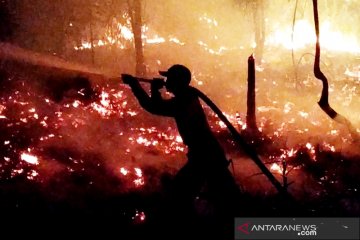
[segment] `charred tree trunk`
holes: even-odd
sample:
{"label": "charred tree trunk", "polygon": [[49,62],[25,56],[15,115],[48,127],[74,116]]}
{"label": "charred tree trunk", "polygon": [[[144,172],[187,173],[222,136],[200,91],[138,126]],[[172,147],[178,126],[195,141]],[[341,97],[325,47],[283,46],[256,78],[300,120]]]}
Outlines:
{"label": "charred tree trunk", "polygon": [[346,125],[350,133],[355,141],[359,141],[360,137],[356,130],[350,121],[343,116],[339,114],[330,106],[328,98],[329,98],[329,89],[328,91],[329,86],[328,81],[326,77],[322,72],[320,68],[320,57],[319,26],[318,11],[317,4],[317,0],[313,0],[313,5],[314,17],[316,36],[316,49],[314,65],[314,73],[315,77],[322,81],[323,86],[321,95],[320,99],[318,103],[321,109],[331,118],[337,122],[341,124]]}
{"label": "charred tree trunk", "polygon": [[131,17],[131,23],[134,36],[135,57],[136,59],[136,75],[141,77],[146,75],[146,70],[144,60],[143,50],[142,33],[142,29],[141,31],[142,26],[141,5],[141,0],[132,0],[132,4],[128,1],[130,17]]}
{"label": "charred tree trunk", "polygon": [[247,129],[251,131],[255,131],[257,130],[256,119],[256,109],[255,82],[255,60],[252,54],[248,59],[248,77],[247,81],[248,81],[247,102],[247,112],[246,121]]}

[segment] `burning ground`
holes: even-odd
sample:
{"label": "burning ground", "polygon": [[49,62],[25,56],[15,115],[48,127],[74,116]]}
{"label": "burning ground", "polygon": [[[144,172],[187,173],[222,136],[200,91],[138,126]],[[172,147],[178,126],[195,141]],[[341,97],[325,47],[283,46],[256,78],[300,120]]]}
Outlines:
{"label": "burning ground", "polygon": [[[54,69],[9,60],[3,61],[0,110],[1,132],[0,142],[1,156],[0,172],[1,206],[2,211],[11,215],[45,214],[50,215],[64,214],[114,216],[121,222],[133,227],[145,222],[157,204],[158,194],[162,192],[162,181],[176,172],[185,161],[186,150],[172,120],[153,116],[141,109],[128,88],[119,82],[88,76],[89,82],[82,83],[76,74],[64,72]],[[274,80],[262,77],[267,74],[265,70],[258,73],[257,92],[258,97],[257,122],[260,132],[257,136],[249,134],[246,129],[243,99],[246,86],[239,86],[238,93],[226,97],[234,100],[232,105],[228,105],[226,115],[258,153],[271,171],[282,181],[287,181],[289,191],[306,209],[305,216],[357,216],[359,212],[359,143],[353,140],[346,128],[334,122],[320,111],[316,104],[318,84],[315,80],[303,81],[300,94],[296,88],[278,82],[276,72],[271,76]],[[235,144],[221,121],[205,106],[212,127],[234,164],[234,174],[244,193],[244,202],[251,205],[244,209],[244,215],[292,215],[292,212],[284,213],[276,197],[276,191],[247,156]],[[330,87],[342,101],[337,107],[357,121],[356,107],[359,103],[358,83],[349,80],[345,85],[336,82]],[[233,111],[238,100],[238,111]],[[257,202],[265,207],[259,208]],[[275,91],[266,91],[271,88]]]}

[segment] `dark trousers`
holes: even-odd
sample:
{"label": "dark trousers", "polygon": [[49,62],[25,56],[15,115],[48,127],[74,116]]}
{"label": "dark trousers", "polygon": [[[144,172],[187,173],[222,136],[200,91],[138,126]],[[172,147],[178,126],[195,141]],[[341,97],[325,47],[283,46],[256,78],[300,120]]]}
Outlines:
{"label": "dark trousers", "polygon": [[220,239],[233,239],[234,217],[238,215],[239,202],[240,196],[240,190],[226,164],[220,161],[216,162],[209,161],[202,163],[196,159],[189,158],[189,162],[182,167],[171,182],[166,205],[166,215],[171,217],[164,217],[171,222],[169,230],[174,227],[173,231],[177,231],[180,227],[183,231],[183,235],[178,237],[181,239],[189,232],[191,237],[197,237],[203,239],[217,237]]}
{"label": "dark trousers", "polygon": [[188,159],[190,161],[181,168],[174,178],[171,191],[172,199],[179,209],[184,213],[194,210],[194,201],[203,197],[213,206],[213,210],[218,214],[225,215],[230,215],[235,214],[237,202],[240,196],[240,190],[227,166],[222,162],[209,162],[199,163],[192,159]]}

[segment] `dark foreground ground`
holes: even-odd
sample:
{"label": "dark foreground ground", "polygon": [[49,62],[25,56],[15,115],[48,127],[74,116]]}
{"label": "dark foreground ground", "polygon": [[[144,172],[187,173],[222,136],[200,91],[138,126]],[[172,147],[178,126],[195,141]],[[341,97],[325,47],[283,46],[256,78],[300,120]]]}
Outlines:
{"label": "dark foreground ground", "polygon": [[[349,216],[358,217],[359,208],[352,212],[335,205],[336,199],[324,199],[318,203],[313,201],[305,202],[293,201],[276,196],[265,197],[243,194],[239,203],[239,208],[233,212],[233,216],[219,219],[214,213],[214,209],[205,198],[201,198],[195,203],[196,214],[182,218],[176,215],[176,209],[167,206],[162,192],[144,193],[135,192],[126,194],[112,195],[90,190],[70,199],[56,200],[49,200],[44,192],[40,191],[38,186],[31,183],[14,181],[10,184],[1,184],[0,208],[1,214],[1,232],[16,236],[52,237],[85,238],[97,236],[102,239],[233,239],[234,227],[233,223],[234,217],[345,217]],[[21,192],[11,184],[21,184]],[[357,202],[354,198],[352,202]]]}

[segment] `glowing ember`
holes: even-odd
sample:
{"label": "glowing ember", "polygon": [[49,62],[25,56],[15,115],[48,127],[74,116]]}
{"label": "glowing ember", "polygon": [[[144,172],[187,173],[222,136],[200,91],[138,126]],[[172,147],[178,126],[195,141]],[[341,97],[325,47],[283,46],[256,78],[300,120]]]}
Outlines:
{"label": "glowing ember", "polygon": [[280,165],[276,163],[273,163],[270,168],[270,170],[276,173],[280,174],[284,173],[283,172],[282,166],[281,168]]}
{"label": "glowing ember", "polygon": [[36,176],[40,175],[38,174],[39,173],[34,170],[32,170],[28,173],[27,178],[27,179],[32,180],[34,180]]}
{"label": "glowing ember", "polygon": [[182,138],[178,135],[177,137],[176,135],[175,141],[179,143],[182,143],[183,142]]}
{"label": "glowing ember", "polygon": [[138,212],[140,211],[136,210],[134,218],[133,216],[132,219],[135,222],[133,223],[139,224],[143,223],[145,221],[146,217],[145,213],[142,211]]}
{"label": "glowing ember", "polygon": [[132,136],[127,139],[133,144],[135,143],[146,147],[153,148],[158,150],[162,150],[166,154],[177,152],[185,152],[185,147],[180,136],[176,133],[170,129],[164,133],[160,131],[154,127],[150,128],[134,128],[130,129],[139,137],[134,138],[136,137]]}
{"label": "glowing ember", "polygon": [[22,153],[21,156],[21,160],[25,161],[31,164],[37,165],[39,164],[38,160],[38,156],[37,158],[36,156],[29,153]]}
{"label": "glowing ember", "polygon": [[131,171],[124,167],[122,167],[120,168],[120,172],[123,176],[127,176],[129,178],[127,179],[132,178],[132,183],[133,183],[135,187],[140,187],[144,185],[145,183],[145,179],[144,179],[142,170],[138,167],[134,167],[133,170],[135,171]]}
{"label": "glowing ember", "polygon": [[163,42],[167,41],[162,37],[156,36],[158,37],[155,37],[151,39],[146,39],[146,43],[151,44],[165,43]]}
{"label": "glowing ember", "polygon": [[100,98],[101,97],[100,103],[105,107],[109,107],[110,105],[109,94],[107,92],[103,91],[102,90],[101,94]]}
{"label": "glowing ember", "polygon": [[136,179],[133,181],[136,187],[139,187],[145,184],[145,183],[142,171],[140,168],[134,168],[135,174],[137,178],[138,179]]}
{"label": "glowing ember", "polygon": [[329,150],[332,152],[335,152],[336,150],[335,146],[332,145],[328,143],[323,143],[323,145],[324,149]]}
{"label": "glowing ember", "polygon": [[338,135],[339,131],[337,130],[330,130],[330,134],[335,136]]}
{"label": "glowing ember", "polygon": [[144,185],[145,183],[144,179],[143,178],[139,178],[137,179],[136,179],[133,181],[136,187],[139,187]]}
{"label": "glowing ember", "polygon": [[280,157],[280,158],[284,159],[292,157],[296,154],[298,150],[294,149],[287,150],[281,149],[282,153],[283,152]]}
{"label": "glowing ember", "polygon": [[306,145],[305,145],[307,149],[308,149],[310,154],[312,158],[312,159],[316,161],[316,151],[314,146],[310,143],[306,143]]}
{"label": "glowing ember", "polygon": [[148,140],[141,136],[137,138],[136,141],[138,144],[143,144],[145,146],[150,146],[152,142]]}
{"label": "glowing ember", "polygon": [[0,114],[7,108],[5,106],[0,104]]}
{"label": "glowing ember", "polygon": [[80,106],[81,104],[82,103],[78,100],[77,100],[73,102],[72,105],[75,109],[76,108]]}
{"label": "glowing ember", "polygon": [[185,45],[185,43],[181,42],[178,38],[174,37],[170,37],[169,40],[171,42],[173,42],[180,45]]}
{"label": "glowing ember", "polygon": [[142,170],[139,168],[134,168],[135,172],[135,175],[139,177],[140,179],[142,176]]}
{"label": "glowing ember", "polygon": [[137,116],[138,112],[128,108],[128,103],[124,94],[123,91],[116,91],[115,89],[111,89],[107,92],[104,88],[100,95],[100,101],[98,102],[92,102],[90,105],[90,110],[92,110],[96,112],[105,118],[108,118],[112,116],[118,116],[123,117],[128,116],[132,117]]}
{"label": "glowing ember", "polygon": [[[227,118],[234,126],[238,126],[241,130],[245,130],[247,126],[246,127],[246,122],[242,120],[239,114],[238,113],[232,114],[227,113],[223,112],[223,113]],[[220,128],[221,129],[226,129],[226,127],[225,123],[219,120],[215,122]],[[217,115],[214,116],[217,118]],[[213,114],[212,112],[211,114]]]}
{"label": "glowing ember", "polygon": [[124,175],[125,177],[129,172],[129,171],[123,167],[120,168],[120,173]]}

